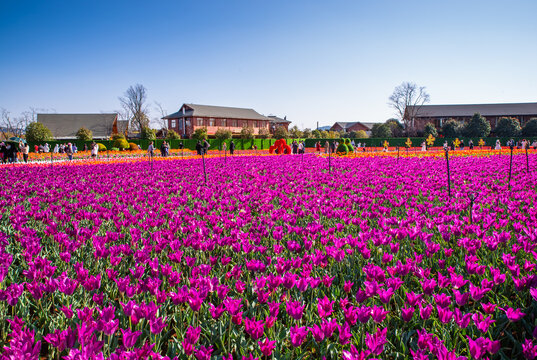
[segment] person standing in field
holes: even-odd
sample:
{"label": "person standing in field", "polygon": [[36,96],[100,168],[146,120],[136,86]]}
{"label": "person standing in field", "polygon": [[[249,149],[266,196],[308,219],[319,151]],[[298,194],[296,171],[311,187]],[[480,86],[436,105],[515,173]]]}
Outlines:
{"label": "person standing in field", "polygon": [[22,144],[21,149],[21,150],[23,157],[24,162],[26,163],[28,162],[29,150],[30,148],[28,144]]}
{"label": "person standing in field", "polygon": [[203,143],[203,154],[207,156],[208,150],[210,146],[210,145],[206,138]]}
{"label": "person standing in field", "polygon": [[499,139],[497,139],[495,145],[495,150],[501,150],[501,144]]}
{"label": "person standing in field", "polygon": [[71,161],[73,158],[73,149],[71,143],[68,143],[66,147],[66,148],[65,152],[68,157],[69,160]]}
{"label": "person standing in field", "polygon": [[97,158],[98,153],[99,149],[98,144],[97,145],[94,141],[91,145],[91,157],[95,159],[96,158]]}
{"label": "person standing in field", "polygon": [[473,150],[474,144],[472,140],[470,138],[469,142],[468,146],[469,144],[469,149],[472,150]]}
{"label": "person standing in field", "polygon": [[222,150],[225,154],[227,147],[227,146],[225,142],[222,144]]}
{"label": "person standing in field", "polygon": [[233,140],[231,140],[230,145],[230,155],[233,155],[234,153],[235,148],[235,144]]}
{"label": "person standing in field", "polygon": [[329,142],[327,141],[326,140],[324,145],[325,153],[326,154],[328,154],[329,148]]}
{"label": "person standing in field", "polygon": [[154,155],[154,148],[153,141],[151,141],[148,146],[148,155],[152,158]]}
{"label": "person standing in field", "polygon": [[317,141],[316,145],[315,149],[316,147],[316,152],[319,153],[321,152],[321,148],[320,141]]}

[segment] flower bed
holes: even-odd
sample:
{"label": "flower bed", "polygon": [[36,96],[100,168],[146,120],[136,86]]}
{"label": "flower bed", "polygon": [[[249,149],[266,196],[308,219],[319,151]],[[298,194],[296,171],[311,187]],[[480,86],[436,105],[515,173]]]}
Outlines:
{"label": "flower bed", "polygon": [[536,353],[537,277],[536,273],[537,215],[535,190],[537,155],[529,155],[530,173],[526,173],[526,156],[514,155],[510,191],[508,185],[509,156],[462,156],[451,158],[452,198],[447,195],[445,159],[434,157],[346,157],[332,159],[332,172],[327,172],[327,158],[315,156],[211,157],[205,160],[208,176],[206,185],[201,159],[156,161],[152,170],[143,162],[110,163],[87,166],[21,166],[1,169],[4,180],[0,201],[3,210],[0,225],[0,319],[1,359],[65,358],[70,359],[223,358],[227,359],[286,358],[402,359],[513,358],[533,358]]}

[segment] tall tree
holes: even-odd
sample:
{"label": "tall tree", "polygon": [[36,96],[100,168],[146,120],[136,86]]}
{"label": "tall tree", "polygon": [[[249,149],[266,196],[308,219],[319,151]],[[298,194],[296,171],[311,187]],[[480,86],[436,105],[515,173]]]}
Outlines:
{"label": "tall tree", "polygon": [[491,128],[490,123],[482,116],[478,113],[475,113],[471,119],[463,128],[463,135],[467,137],[486,137],[490,134]]}
{"label": "tall tree", "polygon": [[389,105],[396,110],[396,113],[399,118],[405,125],[406,131],[413,130],[412,124],[412,120],[424,104],[430,101],[430,95],[426,92],[425,87],[419,87],[417,84],[409,82],[404,82],[395,88],[393,93],[389,98]]}
{"label": "tall tree", "polygon": [[130,119],[132,128],[139,131],[145,127],[149,127],[149,122],[148,109],[145,103],[147,99],[147,91],[145,87],[139,83],[133,86],[130,86],[124,94],[124,96],[119,98],[121,104],[127,114],[128,118]]}
{"label": "tall tree", "polygon": [[509,117],[500,118],[494,131],[496,136],[503,137],[514,137],[519,135],[521,130],[520,124],[518,119]]}

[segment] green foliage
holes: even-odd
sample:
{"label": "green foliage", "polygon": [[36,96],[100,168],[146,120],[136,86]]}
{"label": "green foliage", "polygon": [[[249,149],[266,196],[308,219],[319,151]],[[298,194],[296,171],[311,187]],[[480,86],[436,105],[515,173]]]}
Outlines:
{"label": "green foliage", "polygon": [[218,128],[216,132],[215,133],[215,138],[220,140],[224,140],[231,139],[232,135],[232,134],[231,130],[224,128]]}
{"label": "green foliage", "polygon": [[130,142],[129,145],[129,149],[130,151],[134,151],[138,150],[138,145],[134,143]]}
{"label": "green foliage", "polygon": [[431,123],[427,123],[424,128],[424,136],[427,137],[430,135],[434,136],[432,137],[437,137],[438,135],[438,133],[435,126]]}
{"label": "green foliage", "polygon": [[504,117],[500,118],[494,131],[496,136],[503,137],[514,137],[519,135],[521,131],[520,122],[516,118]]}
{"label": "green foliage", "polygon": [[107,149],[105,145],[101,143],[96,144],[98,145],[99,152],[104,151],[108,150]]}
{"label": "green foliage", "polygon": [[130,148],[128,141],[124,139],[119,138],[113,141],[113,147],[117,148],[121,150],[128,149]]}
{"label": "green foliage", "polygon": [[491,128],[490,123],[483,117],[479,113],[475,113],[471,119],[463,128],[462,134],[467,137],[486,137],[490,134]]}
{"label": "green foliage", "polygon": [[522,131],[522,135],[525,136],[537,136],[537,118],[532,118],[527,124],[523,127]]}
{"label": "green foliage", "polygon": [[254,129],[251,127],[243,127],[240,134],[240,137],[245,140],[250,140],[254,138]]}
{"label": "green foliage", "polygon": [[311,135],[313,139],[314,138],[317,139],[321,138],[321,131],[320,131],[316,129],[314,130],[313,130]]}
{"label": "green foliage", "polygon": [[337,153],[340,154],[347,154],[349,150],[348,151],[348,146],[342,142],[341,142],[338,146],[336,150]]}
{"label": "green foliage", "polygon": [[149,126],[143,126],[140,132],[141,139],[152,140],[156,140],[156,132],[155,130],[148,127]]}
{"label": "green foliage", "polygon": [[305,128],[302,132],[302,137],[305,138],[311,138],[312,134],[312,130],[308,128]]}
{"label": "green foliage", "polygon": [[394,137],[400,137],[404,136],[404,128],[402,124],[396,119],[388,119],[385,124],[389,126],[391,130],[393,138]]}
{"label": "green foliage", "polygon": [[292,127],[289,132],[290,137],[295,139],[302,138],[303,136],[302,130],[301,132],[296,125]]}
{"label": "green foliage", "polygon": [[321,136],[319,137],[325,139],[330,138],[330,136],[329,131],[323,130],[324,131],[320,131]]}
{"label": "green foliage", "polygon": [[37,122],[32,122],[27,126],[25,130],[26,140],[29,142],[40,142],[52,140],[52,134],[50,130],[46,126],[41,123]]}
{"label": "green foliage", "polygon": [[461,127],[457,121],[453,119],[449,119],[443,124],[442,129],[442,135],[447,138],[455,138],[461,135],[460,133]]}
{"label": "green foliage", "polygon": [[259,129],[258,138],[265,139],[270,138],[271,136],[270,131],[266,128],[261,128]]}
{"label": "green foliage", "polygon": [[289,137],[289,133],[284,126],[280,126],[276,128],[274,132],[274,138],[277,139],[285,139]]}
{"label": "green foliage", "polygon": [[125,136],[123,134],[115,133],[111,135],[110,139],[112,140],[125,139]]}
{"label": "green foliage", "polygon": [[355,138],[359,139],[363,139],[368,138],[368,137],[367,133],[364,130],[360,130],[356,132]]}
{"label": "green foliage", "polygon": [[92,131],[84,127],[82,127],[77,131],[76,136],[76,137],[78,140],[85,141],[90,141],[94,138],[93,137]]}
{"label": "green foliage", "polygon": [[374,124],[371,131],[372,131],[372,137],[375,138],[387,138],[392,137],[392,133],[390,125],[383,123],[385,124],[376,123],[378,124]]}
{"label": "green foliage", "polygon": [[176,140],[181,138],[181,137],[175,130],[171,129],[170,129],[167,131],[166,140]]}
{"label": "green foliage", "polygon": [[192,135],[192,139],[199,140],[204,140],[208,138],[207,132],[207,128],[205,127],[199,127],[201,128],[197,128]]}

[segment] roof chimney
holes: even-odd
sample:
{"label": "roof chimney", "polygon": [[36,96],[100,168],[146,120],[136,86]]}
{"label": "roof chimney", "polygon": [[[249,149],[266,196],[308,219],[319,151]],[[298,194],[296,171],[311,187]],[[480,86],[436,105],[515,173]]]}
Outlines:
{"label": "roof chimney", "polygon": [[286,116],[284,116],[284,120],[286,120]]}

